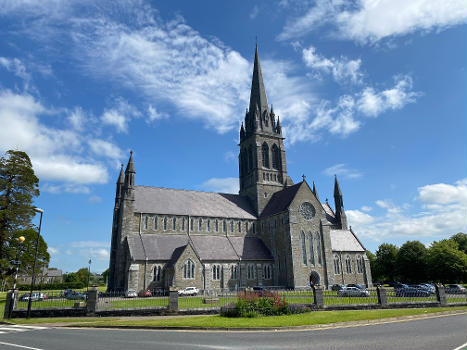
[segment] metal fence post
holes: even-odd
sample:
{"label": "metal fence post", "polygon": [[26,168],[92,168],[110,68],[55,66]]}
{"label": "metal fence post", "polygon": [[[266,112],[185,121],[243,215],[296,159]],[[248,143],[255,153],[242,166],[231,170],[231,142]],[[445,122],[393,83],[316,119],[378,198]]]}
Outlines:
{"label": "metal fence post", "polygon": [[6,297],[6,301],[4,311],[4,319],[11,318],[13,310],[16,308],[18,296],[18,291],[16,290],[9,290],[7,293]]}
{"label": "metal fence post", "polygon": [[178,291],[172,288],[170,288],[169,293],[169,298],[168,311],[171,313],[177,313],[178,311]]}
{"label": "metal fence post", "polygon": [[378,286],[377,288],[378,304],[382,306],[388,305],[387,304],[387,296],[386,289],[381,286]]}
{"label": "metal fence post", "polygon": [[318,308],[322,308],[324,305],[323,291],[322,287],[318,286],[313,286],[314,305],[318,307]]}
{"label": "metal fence post", "polygon": [[98,291],[97,287],[91,287],[88,291],[87,297],[86,310],[87,314],[90,315],[95,314],[97,308],[98,296]]}
{"label": "metal fence post", "polygon": [[447,304],[446,296],[445,293],[445,289],[443,285],[438,283],[436,283],[435,286],[437,299],[441,306],[446,306]]}

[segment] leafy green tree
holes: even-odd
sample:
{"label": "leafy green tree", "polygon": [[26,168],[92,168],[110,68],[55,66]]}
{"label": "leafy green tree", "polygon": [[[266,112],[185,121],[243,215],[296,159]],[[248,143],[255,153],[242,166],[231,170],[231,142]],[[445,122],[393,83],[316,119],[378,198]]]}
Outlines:
{"label": "leafy green tree", "polygon": [[374,278],[376,272],[375,270],[376,266],[376,256],[370,251],[366,250],[366,254],[368,259],[369,259],[371,271],[371,273],[373,281],[380,281]]}
{"label": "leafy green tree", "polygon": [[72,272],[71,273],[65,274],[63,276],[63,281],[67,283],[75,283],[80,282],[79,278],[77,274],[78,273]]}
{"label": "leafy green tree", "polygon": [[[376,257],[374,271],[373,279],[377,281],[394,281],[397,276],[396,265],[396,261],[399,249],[395,245],[387,243],[382,243],[378,248],[376,252]],[[372,271],[373,274],[373,268]]]}
{"label": "leafy green tree", "polygon": [[426,281],[428,276],[427,269],[428,268],[427,261],[427,248],[419,241],[408,241],[402,245],[399,250],[396,261],[398,273],[402,281],[415,283]]}
{"label": "leafy green tree", "polygon": [[[21,260],[20,273],[28,275],[32,273],[38,232],[32,228],[29,229],[18,231],[13,234],[13,238],[8,247],[10,251],[8,255],[13,256],[17,253],[18,249],[21,249],[20,262]],[[47,250],[47,244],[41,235],[39,238],[39,242],[36,266],[36,274],[43,268],[47,268],[50,260],[50,256]],[[21,245],[18,240],[18,239],[21,235],[26,239]]]}
{"label": "leafy green tree", "polygon": [[103,279],[105,284],[107,284],[108,279],[109,275],[109,268],[105,270],[102,274]]}
{"label": "leafy green tree", "polygon": [[39,195],[38,184],[40,180],[35,176],[29,156],[25,152],[19,151],[9,150],[4,157],[0,157],[0,274],[2,277],[12,273],[10,262],[15,257],[10,255],[12,250],[8,247],[14,244],[14,235],[16,231],[22,230],[31,226],[31,219],[35,215],[33,203],[33,198]]}
{"label": "leafy green tree", "polygon": [[458,247],[458,249],[462,251],[467,254],[467,234],[460,232],[451,237],[450,240],[451,240],[457,243]]}
{"label": "leafy green tree", "polygon": [[75,273],[79,276],[78,277],[79,282],[81,282],[85,285],[87,285],[88,281],[88,277],[90,281],[90,274],[88,268],[83,268],[85,267],[81,268]]}
{"label": "leafy green tree", "polygon": [[429,266],[431,278],[436,282],[453,283],[465,282],[467,279],[467,254],[461,250],[458,249],[458,245],[454,240],[450,239],[448,240],[444,240],[437,242],[433,242],[428,251],[427,258]]}

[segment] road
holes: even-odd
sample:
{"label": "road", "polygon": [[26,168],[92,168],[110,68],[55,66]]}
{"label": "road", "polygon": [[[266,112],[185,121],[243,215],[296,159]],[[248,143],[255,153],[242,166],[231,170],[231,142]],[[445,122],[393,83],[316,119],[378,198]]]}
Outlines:
{"label": "road", "polygon": [[331,327],[315,330],[273,331],[261,332],[185,331],[102,329],[40,328],[25,328],[5,326],[0,326],[0,350],[28,349],[33,350],[80,350],[84,349],[115,350],[139,350],[160,349],[166,350],[197,349],[248,350],[265,349],[269,350],[280,349],[300,349],[387,350],[401,349],[406,350],[467,350],[466,330],[467,318],[466,314],[441,316],[417,320],[384,322],[367,326]]}

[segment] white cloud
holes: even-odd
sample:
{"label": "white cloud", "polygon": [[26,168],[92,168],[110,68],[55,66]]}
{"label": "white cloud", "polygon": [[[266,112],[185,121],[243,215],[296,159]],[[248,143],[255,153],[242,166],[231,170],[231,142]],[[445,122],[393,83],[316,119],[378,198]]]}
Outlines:
{"label": "white cloud", "polygon": [[169,117],[168,114],[163,112],[159,112],[156,108],[151,105],[149,105],[148,108],[148,121],[152,122],[153,121],[161,119],[164,119]]}
{"label": "white cloud", "polygon": [[100,203],[102,202],[102,198],[96,195],[93,195],[89,197],[88,200],[89,203],[94,204]]}
{"label": "white cloud", "polygon": [[338,0],[317,0],[315,5],[296,18],[289,19],[277,39],[284,40],[303,36],[310,32],[319,28],[326,24],[331,23],[335,29],[330,34],[338,37],[352,40],[362,43],[374,43],[384,38],[400,36],[416,32],[427,32],[435,30],[440,31],[455,25],[464,23],[467,17],[464,0],[414,0],[410,1],[400,0],[359,0],[355,3]]}
{"label": "white cloud", "polygon": [[412,85],[413,85],[411,77],[406,75],[407,76],[399,76],[395,77],[395,86],[390,89],[384,90],[380,92],[375,92],[373,88],[369,87],[365,88],[358,98],[357,105],[358,110],[364,114],[364,115],[374,117],[389,109],[395,110],[404,107],[406,104],[415,102],[416,98],[422,94],[412,91]]}
{"label": "white cloud", "polygon": [[[15,94],[8,90],[0,90],[0,131],[0,151],[4,152],[10,149],[19,149],[28,153],[30,157],[36,174],[43,181],[57,181],[78,184],[106,183],[108,179],[107,169],[97,161],[83,158],[79,155],[83,150],[83,136],[73,130],[60,129],[46,126],[40,122],[39,115],[55,113],[46,109],[42,104],[29,94]],[[61,190],[68,192],[86,192],[90,189],[81,186],[79,191],[69,184],[61,185],[54,184],[44,187],[46,191],[54,192]]]}
{"label": "white cloud", "polygon": [[69,245],[72,248],[108,248],[109,246],[109,242],[101,241],[72,241],[74,242],[70,242]]}
{"label": "white cloud", "polygon": [[105,124],[114,126],[118,132],[128,133],[128,124],[131,119],[140,117],[141,115],[137,108],[131,105],[126,101],[122,99],[117,99],[116,104],[113,108],[107,109],[104,112],[101,117],[102,122]]}
{"label": "white cloud", "polygon": [[59,254],[60,251],[57,249],[53,247],[49,246],[47,247],[47,251],[48,251],[50,255],[54,255]]}
{"label": "white cloud", "polygon": [[238,194],[239,188],[238,178],[228,177],[230,178],[212,178],[204,182],[201,186],[204,190],[223,193],[231,193]]}
{"label": "white cloud", "polygon": [[342,82],[349,81],[353,83],[360,83],[363,74],[360,70],[361,63],[361,59],[354,60],[350,60],[342,55],[340,58],[327,58],[317,53],[315,47],[311,46],[302,50],[302,58],[306,65],[316,71],[332,74],[333,78],[338,82]]}
{"label": "white cloud", "polygon": [[71,112],[68,117],[68,120],[73,129],[77,131],[81,131],[84,129],[87,118],[82,108],[80,107],[75,107]]}
{"label": "white cloud", "polygon": [[41,192],[47,192],[53,194],[69,193],[76,194],[89,194],[91,191],[89,187],[88,186],[73,184],[67,184],[55,185],[47,183],[46,183],[40,187]]}
{"label": "white cloud", "polygon": [[362,206],[361,209],[362,211],[367,212],[371,211],[372,209],[372,207],[368,206]]}
{"label": "white cloud", "polygon": [[458,232],[467,230],[467,178],[451,184],[440,183],[423,186],[418,188],[418,195],[416,199],[417,208],[413,210],[412,206],[406,204],[398,206],[390,200],[377,200],[375,204],[386,211],[382,216],[371,216],[358,210],[346,210],[349,221],[355,231],[360,235],[380,242],[389,237],[394,240],[396,237],[412,240],[424,237],[435,239],[441,239]]}
{"label": "white cloud", "polygon": [[91,139],[87,141],[89,145],[91,150],[97,155],[101,155],[118,161],[124,158],[123,153],[119,147],[112,142],[106,141],[99,139]]}
{"label": "white cloud", "polygon": [[344,164],[340,163],[327,168],[323,171],[324,174],[330,176],[335,176],[333,175],[341,176],[347,178],[358,178],[362,176],[361,172],[358,171],[354,169],[349,168]]}
{"label": "white cloud", "polygon": [[27,72],[26,68],[22,61],[16,58],[12,58],[0,57],[0,66],[2,66],[7,70],[11,72],[23,80],[26,86],[26,90],[28,86],[31,79],[31,75]]}
{"label": "white cloud", "polygon": [[252,20],[256,18],[259,13],[259,8],[256,4],[251,11],[249,15],[249,18]]}

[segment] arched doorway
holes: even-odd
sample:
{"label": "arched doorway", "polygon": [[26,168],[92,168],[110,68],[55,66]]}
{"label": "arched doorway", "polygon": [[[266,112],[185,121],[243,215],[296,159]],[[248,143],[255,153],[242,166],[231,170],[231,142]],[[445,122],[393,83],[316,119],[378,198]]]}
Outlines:
{"label": "arched doorway", "polygon": [[310,285],[310,287],[312,283],[315,286],[320,284],[320,275],[315,271],[311,271],[309,278]]}

